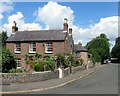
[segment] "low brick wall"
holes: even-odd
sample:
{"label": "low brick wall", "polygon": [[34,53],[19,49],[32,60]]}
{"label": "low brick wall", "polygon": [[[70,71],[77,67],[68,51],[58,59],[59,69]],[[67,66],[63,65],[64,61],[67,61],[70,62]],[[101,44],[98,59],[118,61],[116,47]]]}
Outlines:
{"label": "low brick wall", "polygon": [[59,76],[59,72],[60,71],[56,70],[51,72],[50,71],[42,72],[28,73],[2,73],[2,82],[5,83],[15,83],[20,82],[18,83],[25,82],[35,82],[42,81],[50,79],[58,78]]}

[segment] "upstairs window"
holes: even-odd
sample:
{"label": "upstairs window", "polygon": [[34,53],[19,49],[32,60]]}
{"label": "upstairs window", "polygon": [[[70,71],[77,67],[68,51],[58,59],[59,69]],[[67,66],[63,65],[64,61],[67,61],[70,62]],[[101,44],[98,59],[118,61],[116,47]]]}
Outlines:
{"label": "upstairs window", "polygon": [[19,58],[16,59],[17,68],[21,68],[21,59]]}
{"label": "upstairs window", "polygon": [[52,42],[47,42],[46,45],[45,53],[53,53],[53,47]]}
{"label": "upstairs window", "polygon": [[17,53],[21,53],[21,48],[20,43],[15,43],[15,47],[14,52]]}
{"label": "upstairs window", "polygon": [[36,53],[36,43],[30,43],[29,46],[29,53]]}

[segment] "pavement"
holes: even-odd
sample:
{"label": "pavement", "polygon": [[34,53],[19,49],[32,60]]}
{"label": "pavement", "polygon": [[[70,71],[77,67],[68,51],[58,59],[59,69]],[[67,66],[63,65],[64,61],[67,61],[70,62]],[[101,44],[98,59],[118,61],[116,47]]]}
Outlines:
{"label": "pavement", "polygon": [[20,94],[24,93],[22,94],[26,93],[37,92],[53,89],[64,86],[78,80],[87,76],[93,73],[99,69],[100,69],[106,66],[105,64],[103,65],[98,65],[94,67],[90,68],[89,68],[86,70],[79,71],[75,73],[70,75],[63,78],[52,79],[44,81],[37,82],[21,83],[12,83],[9,85],[2,85],[2,92],[0,92],[0,94]]}

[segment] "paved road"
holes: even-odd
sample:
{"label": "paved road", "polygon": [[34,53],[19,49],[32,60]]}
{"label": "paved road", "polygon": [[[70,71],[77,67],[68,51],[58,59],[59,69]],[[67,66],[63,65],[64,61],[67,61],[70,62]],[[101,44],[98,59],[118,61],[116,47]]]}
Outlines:
{"label": "paved road", "polygon": [[73,82],[72,83],[67,85],[63,87],[54,89],[41,92],[35,92],[31,94],[117,94],[118,92],[118,64],[110,64],[105,67],[99,70],[92,74],[77,81]]}

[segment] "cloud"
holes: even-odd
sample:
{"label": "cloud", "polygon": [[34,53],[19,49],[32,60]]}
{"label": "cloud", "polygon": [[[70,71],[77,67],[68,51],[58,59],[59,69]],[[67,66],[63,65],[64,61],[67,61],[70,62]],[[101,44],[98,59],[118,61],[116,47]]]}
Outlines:
{"label": "cloud", "polygon": [[62,28],[63,26],[63,22],[64,18],[67,18],[69,21],[69,25],[72,25],[72,23],[74,19],[73,11],[70,7],[59,5],[58,3],[50,1],[51,2],[49,2],[43,7],[39,7],[37,11],[35,13],[37,17],[38,22],[39,21],[42,21],[44,24],[45,22],[46,28],[53,29],[58,28]]}
{"label": "cloud", "polygon": [[3,25],[3,28],[5,31],[6,29],[9,35],[12,33],[12,29],[11,29],[13,25],[13,21],[16,21],[17,23],[18,29],[19,31],[28,30],[39,30],[43,28],[39,25],[39,24],[34,22],[32,23],[25,23],[23,14],[21,12],[17,12],[17,13],[12,15],[8,17],[8,23]]}
{"label": "cloud", "polygon": [[27,30],[25,29],[32,30],[39,30],[44,28],[40,26],[39,22],[43,21],[42,22],[47,26],[43,29],[56,29],[63,28],[63,19],[66,18],[68,19],[69,27],[71,27],[73,30],[73,35],[75,43],[78,43],[79,40],[82,41],[83,45],[86,45],[87,42],[94,38],[102,33],[106,34],[108,38],[109,38],[111,42],[115,41],[115,39],[118,35],[118,16],[112,16],[101,18],[100,19],[98,23],[95,23],[86,28],[82,28],[81,26],[74,25],[74,18],[75,20],[74,12],[70,7],[61,5],[56,2],[51,1],[42,7],[40,7],[35,11],[34,15],[36,15],[36,19],[38,22],[39,23],[32,22],[34,23],[25,23],[23,14],[21,12],[17,12],[17,13],[10,16],[9,16],[8,20],[8,24],[4,24],[4,29],[9,30],[7,31],[11,33],[11,27],[13,23],[13,21],[16,21],[18,25],[17,25],[19,28],[19,30]]}
{"label": "cloud", "polygon": [[67,6],[63,6],[59,4],[56,2],[51,1],[49,2],[45,5],[43,7],[39,7],[37,11],[35,11],[35,15],[37,16],[37,20],[40,21],[41,21],[45,24],[47,29],[52,29],[63,28],[63,19],[66,17],[67,18],[69,23],[69,28],[70,26],[73,30],[73,36],[76,44],[79,40],[83,40],[81,41],[85,44],[84,45],[90,40],[94,38],[102,33],[106,34],[110,40],[110,41],[114,41],[118,34],[118,27],[117,29],[118,21],[118,16],[113,16],[102,18],[100,18],[99,22],[91,25],[87,28],[77,27],[79,26],[74,25],[74,21],[75,17],[74,16],[74,12],[71,8]]}
{"label": "cloud", "polygon": [[3,13],[12,11],[14,7],[13,8],[13,3],[9,1],[11,0],[6,1],[8,0],[3,0],[0,4],[0,19],[3,19],[4,18]]}
{"label": "cloud", "polygon": [[83,28],[85,29],[81,28],[76,27],[78,26],[73,26],[74,31],[73,34],[75,39],[82,38],[82,39],[86,39],[87,42],[87,40],[91,40],[91,39],[96,37],[97,36],[98,36],[102,33],[106,34],[107,36],[110,40],[111,41],[115,41],[115,40],[118,35],[118,16],[110,16],[112,17],[101,18],[99,22],[95,24],[88,27],[89,28]]}

